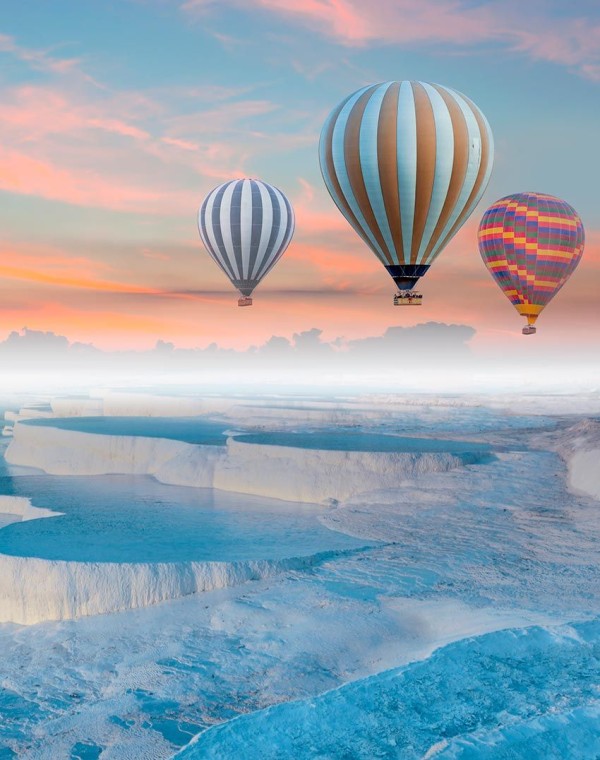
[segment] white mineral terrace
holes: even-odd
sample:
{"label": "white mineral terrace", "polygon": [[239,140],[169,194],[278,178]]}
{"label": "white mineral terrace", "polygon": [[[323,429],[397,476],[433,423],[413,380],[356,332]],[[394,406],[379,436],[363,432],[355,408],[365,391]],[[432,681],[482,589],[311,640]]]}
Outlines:
{"label": "white mineral terrace", "polygon": [[14,428],[14,434],[6,453],[6,460],[11,464],[38,468],[49,474],[67,475],[138,474],[151,475],[164,484],[218,489],[294,501],[316,503],[333,499],[337,501],[371,490],[397,487],[405,480],[424,473],[448,471],[463,464],[463,459],[451,453],[338,451],[243,443],[231,437],[227,439],[225,446],[210,446],[187,443],[163,438],[87,433],[17,422]]}

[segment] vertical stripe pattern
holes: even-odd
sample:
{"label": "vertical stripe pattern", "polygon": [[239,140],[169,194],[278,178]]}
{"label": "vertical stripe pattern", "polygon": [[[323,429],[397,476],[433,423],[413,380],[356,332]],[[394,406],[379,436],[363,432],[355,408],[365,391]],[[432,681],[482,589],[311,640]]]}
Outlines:
{"label": "vertical stripe pattern", "polygon": [[473,103],[459,93],[444,86],[418,82],[401,81],[384,83],[363,88],[345,99],[329,116],[322,131],[319,152],[322,175],[331,196],[341,212],[389,271],[398,266],[428,266],[464,223],[479,201],[487,185],[493,161],[493,138],[485,117]]}
{"label": "vertical stripe pattern", "polygon": [[198,228],[203,243],[212,258],[225,273],[237,289],[245,296],[249,296],[266,274],[272,269],[288,247],[294,232],[294,214],[290,203],[280,190],[261,181],[252,179],[240,179],[225,183],[212,190],[201,205],[198,217]]}
{"label": "vertical stripe pattern", "polygon": [[585,238],[582,222],[575,210],[567,203],[553,196],[537,193],[519,193],[502,198],[487,209],[482,218],[478,232],[480,253],[488,269],[502,290],[520,314],[528,318],[528,323],[533,324],[542,310],[560,290],[577,266],[583,253]]}

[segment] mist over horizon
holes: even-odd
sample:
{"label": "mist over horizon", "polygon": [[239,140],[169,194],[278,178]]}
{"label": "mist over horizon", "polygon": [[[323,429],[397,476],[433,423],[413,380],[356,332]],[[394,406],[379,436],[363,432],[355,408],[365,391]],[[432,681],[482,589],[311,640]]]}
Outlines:
{"label": "mist over horizon", "polygon": [[242,350],[220,346],[216,341],[199,348],[178,348],[174,342],[158,339],[153,349],[108,351],[96,347],[91,343],[71,342],[67,336],[25,328],[10,333],[0,344],[0,361],[2,368],[2,385],[8,387],[17,375],[31,388],[48,381],[65,384],[65,388],[74,385],[134,383],[175,385],[179,383],[206,386],[224,384],[230,389],[247,385],[299,384],[303,386],[333,386],[372,385],[374,390],[391,386],[408,391],[428,390],[441,392],[491,388],[504,383],[509,388],[514,386],[577,388],[583,386],[593,389],[598,385],[600,360],[571,346],[558,356],[552,351],[524,354],[513,364],[507,351],[484,356],[472,347],[477,331],[469,325],[426,322],[411,326],[390,326],[382,334],[360,339],[337,338],[328,342],[319,327],[294,333],[289,337],[275,334],[263,343]]}

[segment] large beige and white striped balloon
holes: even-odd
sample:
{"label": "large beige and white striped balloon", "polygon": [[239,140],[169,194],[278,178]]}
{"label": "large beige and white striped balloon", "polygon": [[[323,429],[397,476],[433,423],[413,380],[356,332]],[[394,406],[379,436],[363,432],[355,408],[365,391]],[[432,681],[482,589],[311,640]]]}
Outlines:
{"label": "large beige and white striped balloon", "polygon": [[333,110],[323,127],[320,144],[320,164],[325,183],[338,208],[383,264],[401,289],[411,288],[464,223],[477,205],[489,181],[493,163],[493,137],[487,120],[475,104],[459,92],[440,85],[413,81],[397,81],[367,86],[350,95]]}

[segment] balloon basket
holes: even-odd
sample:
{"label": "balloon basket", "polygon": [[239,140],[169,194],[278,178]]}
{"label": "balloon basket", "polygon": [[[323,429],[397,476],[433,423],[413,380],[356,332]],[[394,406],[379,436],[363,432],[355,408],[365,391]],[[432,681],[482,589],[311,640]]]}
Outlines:
{"label": "balloon basket", "polygon": [[239,307],[252,306],[253,302],[253,301],[251,297],[243,297],[239,299],[238,300],[238,305]]}
{"label": "balloon basket", "polygon": [[423,297],[422,294],[414,291],[400,291],[394,297],[394,306],[421,306]]}
{"label": "balloon basket", "polygon": [[536,327],[532,325],[528,325],[522,328],[522,334],[527,335],[531,335],[536,333]]}

